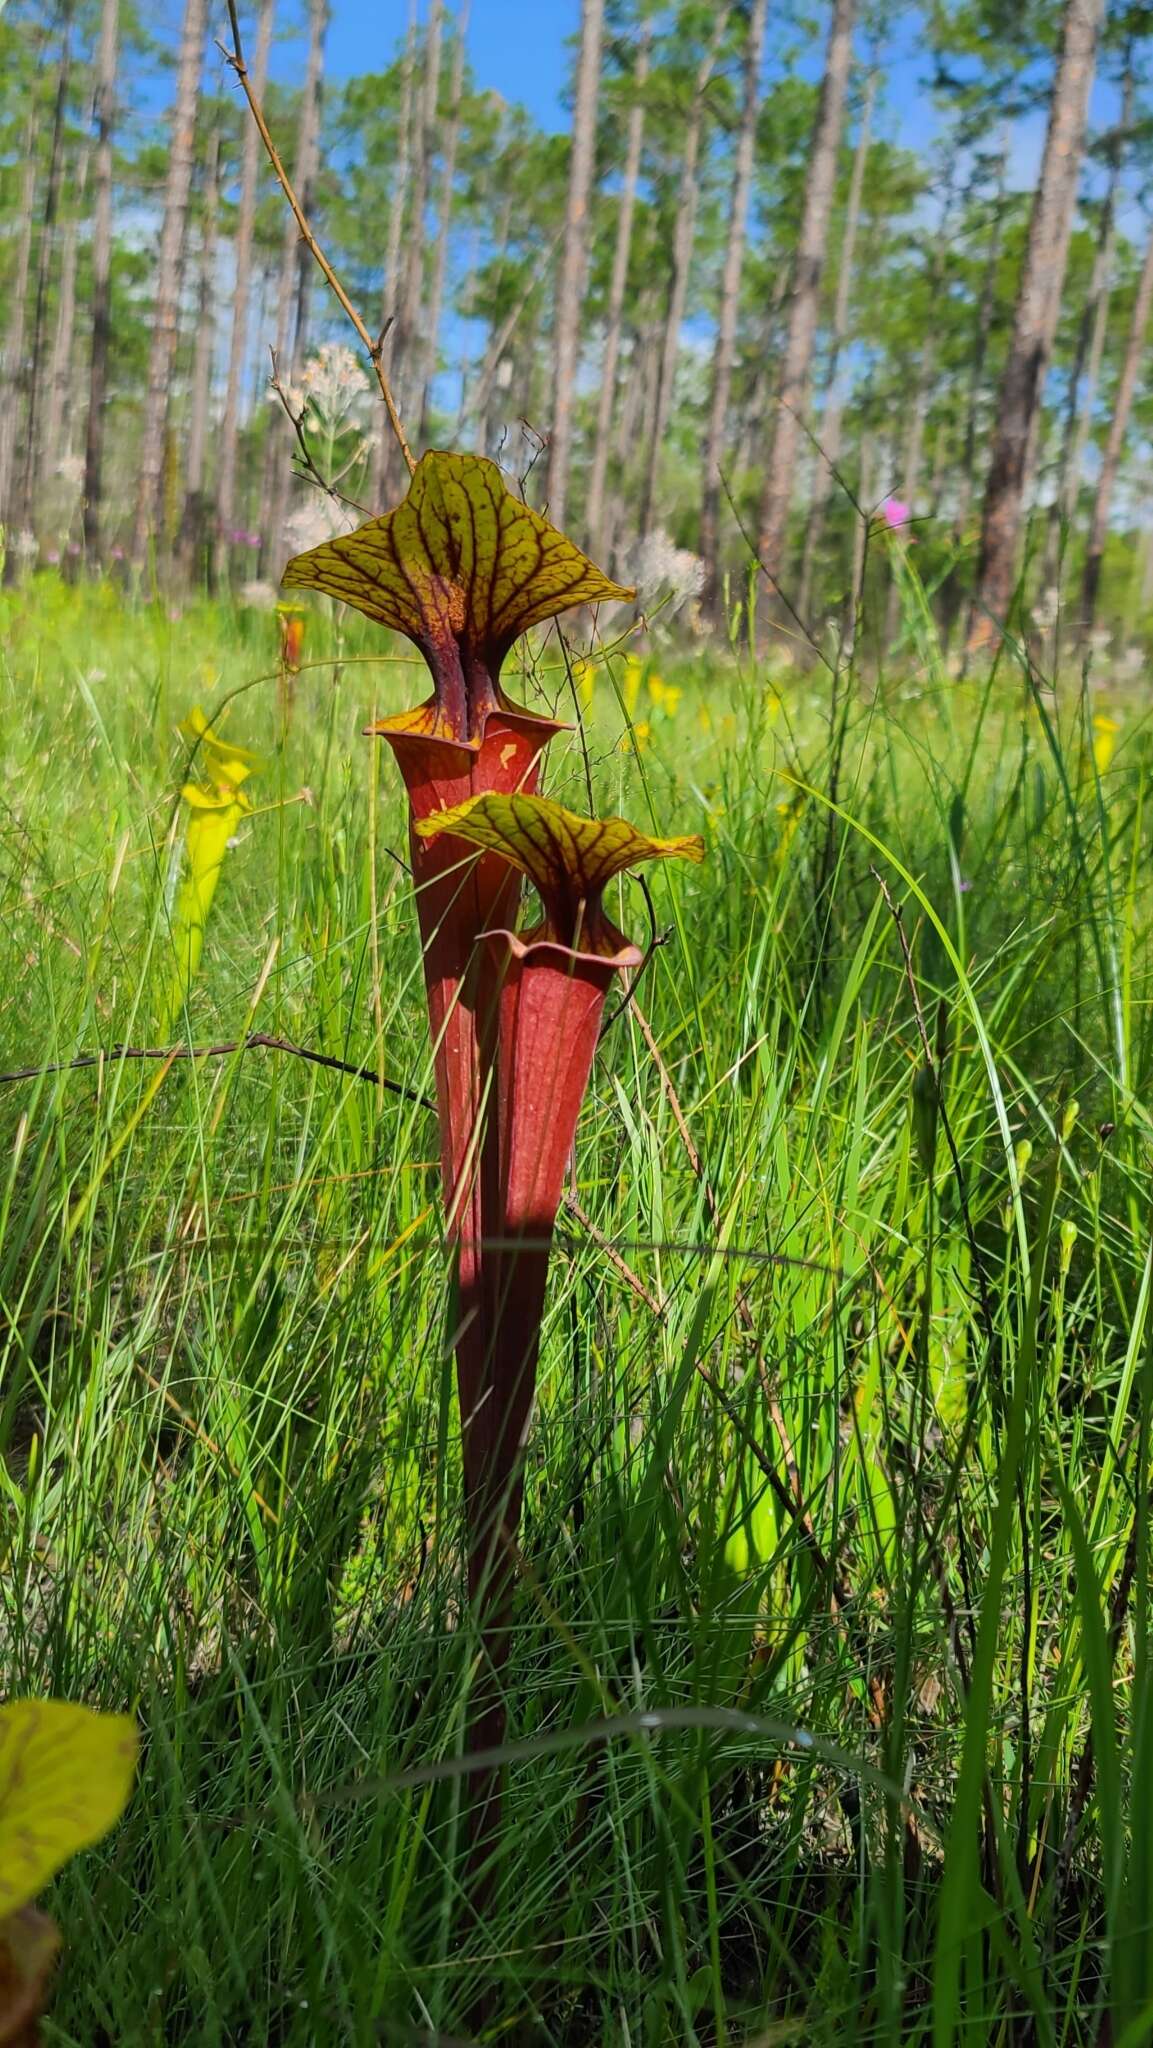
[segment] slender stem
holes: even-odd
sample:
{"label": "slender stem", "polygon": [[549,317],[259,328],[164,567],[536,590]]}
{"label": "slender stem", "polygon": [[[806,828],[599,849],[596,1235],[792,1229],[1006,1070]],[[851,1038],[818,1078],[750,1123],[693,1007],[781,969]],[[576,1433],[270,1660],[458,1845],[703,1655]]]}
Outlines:
{"label": "slender stem", "polygon": [[410,474],[416,466],[383,365],[383,351],[387,328],[374,339],[320,246],[285,169],[256,94],[245,62],[235,0],[227,0],[232,49],[217,43],[224,58],[234,72],[243,91],[275,175],[297,222],[301,237],[363,345],[372,364],[391,427]]}
{"label": "slender stem", "polygon": [[98,1052],[79,1055],[69,1060],[29,1066],[0,1074],[0,1085],[35,1079],[48,1075],[102,1066],[108,1062],[134,1060],[194,1060],[222,1057],[259,1048],[281,1051],[322,1067],[365,1081],[426,1109],[434,1106],[426,1097],[369,1069],[271,1035],[254,1033],[242,1039],[202,1046],[148,1047],[117,1046]]}

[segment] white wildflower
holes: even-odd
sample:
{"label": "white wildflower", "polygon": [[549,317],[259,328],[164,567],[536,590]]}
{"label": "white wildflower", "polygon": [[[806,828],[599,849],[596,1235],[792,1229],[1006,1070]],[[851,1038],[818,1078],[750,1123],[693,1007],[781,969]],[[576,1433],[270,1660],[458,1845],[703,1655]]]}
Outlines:
{"label": "white wildflower", "polygon": [[337,535],[352,531],[356,523],[355,514],[326,495],[317,494],[296,507],[286,518],[283,529],[284,547],[289,555],[299,554],[322,544]]}
{"label": "white wildflower", "polygon": [[239,602],[243,608],[265,612],[274,612],[277,602],[277,592],[275,587],[269,580],[255,579],[241,585],[238,592]]}
{"label": "white wildflower", "polygon": [[663,600],[665,609],[671,613],[679,612],[683,606],[699,597],[704,587],[705,565],[701,559],[690,551],[677,548],[666,531],[656,530],[643,538],[632,551],[629,572],[636,586],[638,607],[645,610],[653,609]]}
{"label": "white wildflower", "polygon": [[12,550],[17,559],[27,561],[33,559],[38,554],[38,543],[35,535],[31,530],[23,529],[15,535],[12,542]]}
{"label": "white wildflower", "polygon": [[306,365],[302,380],[305,390],[320,407],[332,410],[369,389],[368,379],[359,361],[348,347],[334,343],[325,343]]}

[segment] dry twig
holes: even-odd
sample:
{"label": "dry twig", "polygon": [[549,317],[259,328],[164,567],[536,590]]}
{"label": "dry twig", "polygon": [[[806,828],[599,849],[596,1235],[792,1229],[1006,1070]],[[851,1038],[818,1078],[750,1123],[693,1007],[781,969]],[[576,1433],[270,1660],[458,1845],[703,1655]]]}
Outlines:
{"label": "dry twig", "polygon": [[260,1048],[284,1052],[330,1070],[370,1083],[425,1109],[433,1110],[433,1103],[418,1092],[380,1075],[376,1071],[268,1034],[250,1033],[245,1038],[198,1047],[192,1046],[149,1047],[115,1046],[99,1052],[79,1055],[69,1060],[28,1066],[0,1074],[0,1086],[65,1072],[100,1067],[113,1062],[132,1060],[157,1061],[190,1061],[221,1057]]}

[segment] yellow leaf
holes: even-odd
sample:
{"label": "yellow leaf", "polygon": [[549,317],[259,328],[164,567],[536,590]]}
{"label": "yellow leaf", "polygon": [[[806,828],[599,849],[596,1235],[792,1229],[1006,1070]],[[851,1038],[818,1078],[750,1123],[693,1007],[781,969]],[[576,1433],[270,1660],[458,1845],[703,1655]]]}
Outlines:
{"label": "yellow leaf", "polygon": [[571,541],[508,490],[500,469],[491,460],[472,455],[430,450],[419,460],[406,497],[394,511],[291,559],[282,579],[286,587],[312,587],[355,607],[380,624],[406,635],[428,656],[462,644],[495,670],[514,641],[529,628],[576,605],[633,597],[632,591],[608,579]]}
{"label": "yellow leaf", "polygon": [[547,934],[565,944],[576,944],[578,935],[590,951],[617,951],[620,935],[606,922],[601,932],[600,898],[610,879],[640,862],[678,857],[700,862],[704,857],[704,841],[698,836],[654,840],[617,816],[601,820],[587,819],[550,800],[525,794],[502,795],[489,793],[414,823],[414,831],[425,838],[448,832],[480,850],[498,853],[533,881],[545,906]]}
{"label": "yellow leaf", "polygon": [[0,1917],[26,1906],[71,1857],[103,1836],[121,1816],[132,1786],[138,1746],[135,1724],[127,1716],[102,1714],[60,1701],[25,1699],[0,1707]]}

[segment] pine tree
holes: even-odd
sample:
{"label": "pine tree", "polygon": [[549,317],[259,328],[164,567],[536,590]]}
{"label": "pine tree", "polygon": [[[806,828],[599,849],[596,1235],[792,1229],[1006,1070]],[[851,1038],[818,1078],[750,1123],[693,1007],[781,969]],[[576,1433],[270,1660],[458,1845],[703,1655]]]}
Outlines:
{"label": "pine tree", "polygon": [[700,552],[705,563],[704,610],[715,616],[719,597],[719,542],[721,474],[728,425],[760,93],[760,74],[768,11],[767,0],[752,0],[744,50],[742,109],[735,150],[716,338],[714,345],[709,413],[704,452],[700,540]]}
{"label": "pine tree", "polygon": [[563,528],[567,508],[582,296],[586,271],[588,213],[593,180],[605,0],[582,0],[580,34],[563,251],[556,297],[553,390],[546,487],[550,518]]}
{"label": "pine tree", "polygon": [[821,285],[829,234],[846,88],[851,63],[855,0],[833,0],[820,97],[814,126],[793,270],[793,290],[771,439],[761,496],[758,559],[773,588],[779,587],[783,572],[806,394],[810,382],[819,313]]}
{"label": "pine tree", "polygon": [[178,336],[180,279],[193,161],[207,12],[206,0],[185,0],[166,189],[156,272],[152,341],[145,395],[131,556],[135,569],[143,571],[151,542],[159,527],[168,401]]}
{"label": "pine tree", "polygon": [[1066,0],[1059,58],[1054,78],[1045,148],[1031,218],[1007,361],[1003,372],[984,502],[975,601],[968,639],[971,650],[986,645],[1009,613],[1017,570],[1017,556],[1030,451],[1058,314],[1084,143],[1089,94],[1093,75],[1104,0]]}

